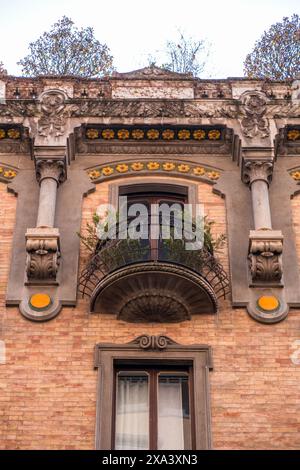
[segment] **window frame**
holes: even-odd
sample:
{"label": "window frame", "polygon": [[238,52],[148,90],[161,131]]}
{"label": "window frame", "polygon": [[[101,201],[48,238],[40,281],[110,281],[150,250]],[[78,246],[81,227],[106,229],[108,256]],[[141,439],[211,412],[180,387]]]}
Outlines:
{"label": "window frame", "polygon": [[194,392],[193,379],[193,369],[192,365],[179,366],[175,364],[171,365],[163,365],[161,364],[149,366],[145,364],[137,365],[132,365],[129,361],[127,365],[120,365],[116,364],[114,368],[113,410],[112,415],[112,448],[115,449],[116,433],[115,435],[116,417],[117,393],[117,377],[118,373],[123,371],[134,372],[144,372],[149,378],[148,384],[149,386],[149,442],[152,450],[157,450],[158,436],[158,420],[159,392],[158,388],[159,380],[159,375],[163,373],[184,373],[188,378],[188,391],[190,415],[190,431],[191,449],[195,449],[195,422],[194,401],[193,396]]}
{"label": "window frame", "polygon": [[210,415],[209,370],[212,370],[212,351],[210,346],[198,344],[188,345],[181,345],[165,336],[155,336],[143,335],[126,344],[116,344],[100,343],[95,346],[95,366],[98,370],[96,428],[96,439],[95,446],[97,450],[112,450],[114,442],[114,409],[115,371],[118,366],[132,367],[136,366],[151,367],[163,367],[167,366],[175,368],[183,366],[192,368],[191,407],[193,411],[192,419],[194,431],[193,450],[206,450],[211,448],[211,422]]}

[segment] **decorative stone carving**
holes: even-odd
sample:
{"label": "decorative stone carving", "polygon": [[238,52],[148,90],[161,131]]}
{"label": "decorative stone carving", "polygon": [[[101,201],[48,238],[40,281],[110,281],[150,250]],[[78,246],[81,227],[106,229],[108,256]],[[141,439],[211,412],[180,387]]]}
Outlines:
{"label": "decorative stone carving", "polygon": [[59,241],[59,233],[57,228],[35,228],[33,229],[28,229],[26,235],[26,253],[27,251],[26,268],[27,280],[29,284],[36,283],[57,284],[56,278],[59,265],[60,252]]}
{"label": "decorative stone carving", "polygon": [[250,231],[249,244],[249,255],[251,276],[254,283],[273,283],[278,284],[281,280],[283,272],[282,263],[283,239],[281,231]]}
{"label": "decorative stone carving", "polygon": [[60,160],[58,159],[42,159],[36,158],[36,177],[39,184],[45,179],[48,178],[54,179],[58,185],[64,182],[66,178],[66,164],[65,159]]}
{"label": "decorative stone carving", "polygon": [[256,181],[264,181],[268,185],[272,182],[273,166],[273,161],[267,160],[243,160],[242,173],[242,178],[243,182],[251,187],[252,183]]}
{"label": "decorative stone carving", "polygon": [[141,349],[148,350],[150,349],[155,350],[162,350],[166,349],[169,345],[172,345],[177,344],[167,336],[160,335],[156,336],[152,335],[141,335],[129,344],[137,344]]}
{"label": "decorative stone carving", "polygon": [[193,80],[193,77],[191,73],[180,73],[171,71],[155,66],[144,67],[144,68],[129,72],[124,73],[114,72],[112,76],[114,78],[121,79],[151,79],[155,78],[164,79],[171,79],[169,78],[178,79],[189,79]]}
{"label": "decorative stone carving", "polygon": [[261,138],[265,138],[269,136],[270,132],[269,127],[269,121],[265,116],[267,109],[267,100],[265,94],[261,92],[255,91],[250,91],[242,94],[242,104],[241,111],[244,116],[240,122],[243,134],[249,138],[253,138],[257,136]]}
{"label": "decorative stone carving", "polygon": [[41,111],[42,115],[39,120],[38,125],[38,134],[43,137],[53,136],[54,137],[58,137],[64,134],[66,121],[67,116],[65,112],[65,102],[66,98],[64,92],[57,90],[46,91],[41,97],[40,102]]}
{"label": "decorative stone carving", "polygon": [[118,319],[129,322],[175,322],[187,320],[190,320],[191,316],[186,301],[185,303],[181,297],[177,298],[175,294],[171,291],[167,292],[161,292],[156,289],[140,292],[128,299],[122,307],[118,315]]}

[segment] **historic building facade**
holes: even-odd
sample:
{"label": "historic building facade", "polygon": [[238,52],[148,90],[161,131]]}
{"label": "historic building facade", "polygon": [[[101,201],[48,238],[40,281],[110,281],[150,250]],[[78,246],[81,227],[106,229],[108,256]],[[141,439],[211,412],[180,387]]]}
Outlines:
{"label": "historic building facade", "polygon": [[[0,330],[0,445],[1,449],[300,449],[300,191],[300,82],[266,82],[246,79],[202,80],[153,67],[101,79],[79,79],[72,77],[0,78],[0,227],[1,259],[0,282],[1,295]],[[208,237],[201,249],[187,252],[172,234],[167,242],[150,234],[148,240],[128,240],[127,236],[95,243],[95,212],[109,203],[120,213],[120,197],[126,197],[127,209],[138,203],[170,206],[189,204],[192,211],[199,204],[203,205]],[[218,250],[213,244],[222,239]]]}

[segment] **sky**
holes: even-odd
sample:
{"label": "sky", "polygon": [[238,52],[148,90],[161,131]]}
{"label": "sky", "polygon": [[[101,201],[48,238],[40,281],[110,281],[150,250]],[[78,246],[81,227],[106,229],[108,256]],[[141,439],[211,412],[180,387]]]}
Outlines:
{"label": "sky", "polygon": [[294,13],[299,13],[299,0],[293,0],[146,0],[0,0],[0,60],[11,75],[21,75],[21,69],[16,63],[28,53],[28,44],[36,39],[63,15],[70,16],[78,27],[93,26],[96,39],[108,45],[114,58],[114,64],[119,73],[135,70],[147,65],[149,55],[162,57],[160,62],[164,62],[163,52],[166,41],[178,39],[178,30],[196,39],[204,39],[211,44],[209,57],[202,78],[222,78],[243,76],[243,62],[247,53],[252,51],[255,41],[274,23],[282,20],[283,16],[290,16]]}

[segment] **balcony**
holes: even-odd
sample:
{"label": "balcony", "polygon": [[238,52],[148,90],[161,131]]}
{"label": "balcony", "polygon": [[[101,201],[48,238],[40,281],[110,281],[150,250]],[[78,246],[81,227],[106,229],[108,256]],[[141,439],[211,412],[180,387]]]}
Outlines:
{"label": "balcony", "polygon": [[118,319],[129,322],[177,322],[191,319],[191,316],[203,313],[215,313],[218,308],[218,298],[226,296],[229,292],[229,281],[226,273],[221,265],[207,248],[191,251],[186,250],[185,245],[186,239],[178,240],[171,235],[170,239],[151,240],[147,239],[111,239],[99,243],[95,253],[82,273],[79,282],[79,290],[83,296],[90,296],[90,309],[91,313],[108,314],[116,314]]}

